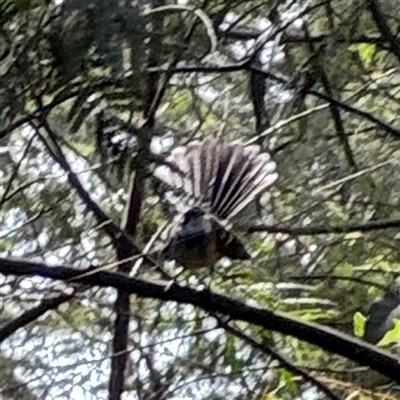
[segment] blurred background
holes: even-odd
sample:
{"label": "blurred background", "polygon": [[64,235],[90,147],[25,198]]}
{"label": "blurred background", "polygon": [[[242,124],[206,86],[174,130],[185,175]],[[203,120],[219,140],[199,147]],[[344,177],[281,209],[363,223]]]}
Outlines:
{"label": "blurred background", "polygon": [[[215,269],[210,290],[251,304],[280,311],[363,338],[400,357],[399,293],[400,257],[400,2],[393,0],[254,1],[70,0],[0,0],[0,97],[1,257],[18,258],[83,269],[107,264],[126,258],[107,220],[124,230],[142,250],[165,220],[152,184],[152,171],[172,148],[196,138],[219,137],[255,142],[272,154],[280,178],[259,205],[261,229],[242,238],[254,258],[249,262],[221,262]],[[247,399],[329,399],[313,382],[284,367],[276,358],[227,331],[203,310],[187,305],[126,296],[111,289],[90,288],[33,277],[17,277],[10,274],[0,275],[1,322],[0,399]],[[297,339],[240,322],[236,326],[249,337],[274,349],[344,399],[399,399],[400,386],[373,371]],[[187,270],[178,278],[181,284],[197,287],[202,279]],[[154,280],[158,273],[144,264],[136,276]],[[166,265],[168,273],[177,267]],[[124,264],[123,273],[133,266]]]}

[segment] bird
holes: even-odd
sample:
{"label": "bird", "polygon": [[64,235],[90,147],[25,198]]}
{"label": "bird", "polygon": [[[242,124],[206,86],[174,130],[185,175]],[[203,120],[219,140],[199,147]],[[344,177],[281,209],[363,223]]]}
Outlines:
{"label": "bird", "polygon": [[277,180],[276,164],[268,153],[262,151],[260,146],[239,141],[226,141],[221,138],[213,139],[195,140],[184,146],[176,147],[166,159],[164,163],[156,168],[154,172],[157,183],[157,191],[164,209],[170,220],[162,236],[163,246],[162,255],[168,260],[174,260],[187,269],[212,268],[223,256],[235,260],[247,260],[252,258],[237,234],[251,221],[251,206],[259,195],[268,189]]}
{"label": "bird", "polygon": [[400,319],[400,286],[396,284],[391,284],[385,291],[383,296],[384,297],[372,304],[368,312],[368,318],[366,322],[363,338],[368,343],[376,344],[383,338],[387,331],[391,330],[394,325],[394,319]]}

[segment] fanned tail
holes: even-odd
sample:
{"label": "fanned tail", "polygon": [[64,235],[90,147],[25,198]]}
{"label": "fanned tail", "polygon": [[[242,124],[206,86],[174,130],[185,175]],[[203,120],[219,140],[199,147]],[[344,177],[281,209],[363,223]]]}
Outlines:
{"label": "fanned tail", "polygon": [[275,169],[275,164],[267,153],[262,153],[259,146],[253,145],[248,145],[238,142],[225,142],[221,139],[209,139],[202,142],[198,141],[191,142],[186,146],[176,148],[166,160],[166,164],[157,168],[154,174],[161,182],[159,189],[162,200],[168,203],[179,212],[185,212],[189,209],[196,206],[200,207],[211,213],[221,220],[226,220],[232,218],[240,212],[260,194],[273,184],[277,177]]}

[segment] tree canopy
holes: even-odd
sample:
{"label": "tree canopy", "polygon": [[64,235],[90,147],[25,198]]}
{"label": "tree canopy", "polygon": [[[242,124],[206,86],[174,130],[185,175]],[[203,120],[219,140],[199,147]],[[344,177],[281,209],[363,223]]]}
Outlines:
{"label": "tree canopy", "polygon": [[[0,165],[1,187],[0,294],[1,303],[0,334],[0,399],[222,399],[287,400],[348,399],[367,400],[400,398],[400,2],[388,0],[252,0],[170,0],[0,0]],[[277,164],[278,179],[257,207],[258,222],[242,237],[253,258],[247,262],[221,261],[213,271],[184,271],[175,263],[160,264],[154,256],[157,233],[167,221],[154,188],[153,171],[177,145],[213,137],[259,144]]]}

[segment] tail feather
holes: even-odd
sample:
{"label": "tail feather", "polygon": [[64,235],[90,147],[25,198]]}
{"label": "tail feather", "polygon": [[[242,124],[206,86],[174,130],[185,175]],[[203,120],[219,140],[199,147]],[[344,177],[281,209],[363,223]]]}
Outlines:
{"label": "tail feather", "polygon": [[226,192],[222,202],[218,208],[223,215],[227,213],[232,216],[232,208],[238,201],[241,202],[245,199],[244,195],[248,190],[252,180],[252,175],[257,176],[260,172],[260,168],[255,163],[255,159],[254,154],[246,154],[242,150],[240,154],[240,159],[234,160],[236,169],[231,171],[231,181],[225,186]]}
{"label": "tail feather", "polygon": [[237,167],[241,160],[241,155],[240,148],[236,147],[228,147],[222,150],[219,163],[219,167],[215,175],[214,186],[213,205],[219,212],[219,217],[224,217],[223,206],[230,194],[242,177],[240,172]]}
{"label": "tail feather", "polygon": [[188,163],[189,172],[188,181],[191,182],[192,187],[192,191],[195,202],[201,202],[201,174],[202,166],[198,159],[199,158],[195,156],[200,153],[200,146],[197,142],[191,149],[192,157],[187,157],[186,159]]}
{"label": "tail feather", "polygon": [[202,166],[201,171],[202,186],[201,184],[202,194],[205,202],[210,208],[211,206],[212,193],[214,189],[214,183],[215,177],[217,173],[219,165],[219,155],[222,149],[222,143],[219,141],[215,141],[207,140],[202,143],[201,150],[198,154],[201,166]]}
{"label": "tail feather", "polygon": [[245,182],[234,200],[232,200],[229,206],[229,214],[231,218],[236,215],[241,211],[250,203],[254,200],[254,198],[267,189],[277,179],[277,174],[275,171],[275,164],[270,161],[269,156],[267,156],[262,164],[261,161],[259,166],[255,166],[248,176],[245,178],[246,184]]}
{"label": "tail feather", "polygon": [[267,153],[261,153],[259,146],[245,144],[238,142],[225,142],[221,139],[210,139],[203,142],[195,141],[184,147],[177,147],[167,159],[167,165],[156,168],[155,175],[161,182],[161,197],[179,211],[185,212],[188,208],[199,206],[204,208],[220,219],[228,219],[238,214],[262,192],[272,185],[276,179],[275,164]]}

